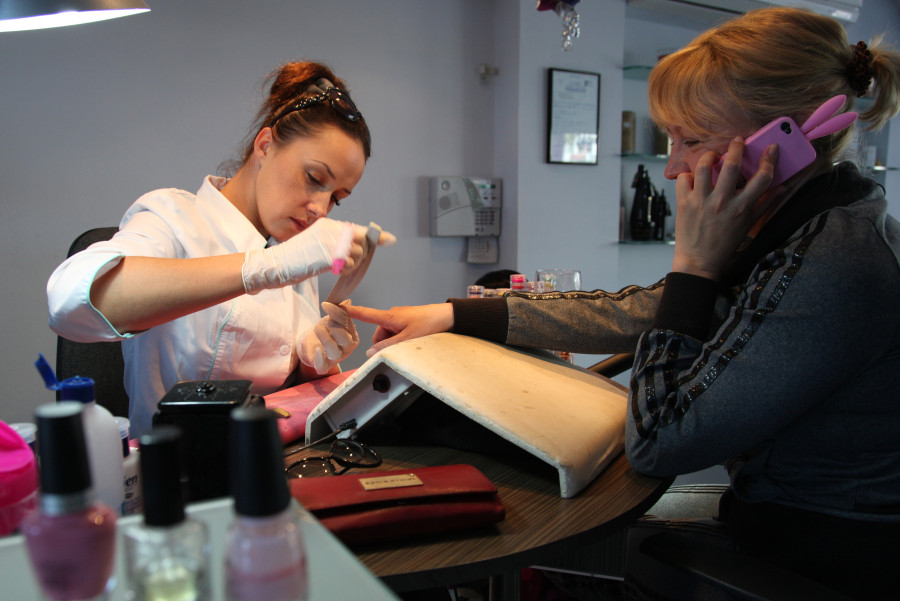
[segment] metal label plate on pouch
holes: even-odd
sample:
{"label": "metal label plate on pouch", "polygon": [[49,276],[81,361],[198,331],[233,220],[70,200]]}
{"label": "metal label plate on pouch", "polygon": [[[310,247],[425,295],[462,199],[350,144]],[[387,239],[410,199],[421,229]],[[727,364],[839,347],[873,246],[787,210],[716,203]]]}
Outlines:
{"label": "metal label plate on pouch", "polygon": [[413,473],[386,476],[363,478],[358,479],[365,490],[375,490],[416,486],[420,486],[424,483]]}

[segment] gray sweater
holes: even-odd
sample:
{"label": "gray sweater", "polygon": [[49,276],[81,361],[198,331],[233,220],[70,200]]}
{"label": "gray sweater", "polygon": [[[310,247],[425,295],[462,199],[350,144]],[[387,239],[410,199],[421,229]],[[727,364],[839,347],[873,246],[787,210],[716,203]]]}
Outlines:
{"label": "gray sweater", "polygon": [[808,182],[732,261],[724,282],[677,273],[668,274],[664,282],[646,288],[630,287],[613,294],[600,291],[542,295],[515,295],[505,298],[454,302],[455,331],[510,344],[596,353],[638,352],[632,373],[625,449],[634,468],[650,475],[674,476],[725,462],[737,497],[748,502],[769,502],[856,519],[900,522],[900,395],[896,382],[900,372],[900,224],[887,214],[883,190],[845,163],[831,173]]}

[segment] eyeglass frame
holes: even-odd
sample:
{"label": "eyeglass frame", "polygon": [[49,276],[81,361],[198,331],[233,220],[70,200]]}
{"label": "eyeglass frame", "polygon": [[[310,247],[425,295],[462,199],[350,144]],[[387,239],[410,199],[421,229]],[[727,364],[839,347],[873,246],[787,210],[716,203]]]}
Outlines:
{"label": "eyeglass frame", "polygon": [[362,114],[347,92],[340,88],[333,86],[327,88],[320,93],[303,99],[280,112],[275,118],[271,120],[269,127],[272,127],[287,115],[324,102],[328,100],[331,107],[336,113],[346,120],[352,123],[360,122],[364,122]]}
{"label": "eyeglass frame", "polygon": [[[318,461],[323,463],[332,475],[341,475],[353,468],[373,468],[382,465],[382,458],[375,450],[361,442],[349,439],[336,439],[332,443],[329,455],[325,456],[313,456],[302,458],[283,468],[288,478],[300,479],[305,477],[294,473],[291,470],[307,462]],[[354,461],[341,458],[335,452],[335,445],[343,445],[347,447],[355,446],[358,450],[360,461]],[[364,461],[367,456],[373,459],[374,463]],[[341,469],[335,468],[334,463],[340,465]]]}

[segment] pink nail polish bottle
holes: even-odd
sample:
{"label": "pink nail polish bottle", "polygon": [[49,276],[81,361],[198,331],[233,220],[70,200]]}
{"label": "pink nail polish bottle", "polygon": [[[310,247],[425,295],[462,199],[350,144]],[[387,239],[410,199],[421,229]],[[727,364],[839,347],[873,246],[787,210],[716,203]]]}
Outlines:
{"label": "pink nail polish bottle", "polygon": [[231,484],[235,502],[235,518],[228,531],[225,555],[226,597],[229,601],[302,601],[306,599],[308,582],[306,555],[302,537],[298,506],[291,497],[283,467],[282,449],[274,412],[260,408],[239,408],[231,412],[230,465],[232,477]]}
{"label": "pink nail polish bottle", "polygon": [[31,563],[41,589],[47,598],[56,601],[103,599],[113,571],[116,528],[116,513],[109,507],[96,501],[92,485],[81,416],[82,403],[67,401],[38,407],[36,413],[41,489],[39,508],[25,518],[21,526]]}

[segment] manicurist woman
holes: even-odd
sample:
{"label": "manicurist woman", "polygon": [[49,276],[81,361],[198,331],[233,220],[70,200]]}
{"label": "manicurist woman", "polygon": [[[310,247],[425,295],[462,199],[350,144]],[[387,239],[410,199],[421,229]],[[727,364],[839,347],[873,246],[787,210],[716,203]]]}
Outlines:
{"label": "manicurist woman", "polygon": [[[133,436],[148,432],[158,400],[178,380],[217,379],[248,379],[254,382],[254,392],[264,394],[334,371],[359,343],[355,327],[343,309],[330,306],[326,317],[320,315],[316,275],[333,267],[334,251],[348,227],[353,240],[342,273],[352,272],[365,252],[365,227],[328,219],[328,214],[352,194],[362,175],[371,151],[370,130],[342,82],[324,64],[295,62],[284,65],[271,75],[269,93],[259,111],[235,173],[230,177],[206,176],[196,194],[174,188],[151,191],[140,198],[125,212],[116,235],[69,258],[55,270],[48,283],[50,326],[57,334],[78,342],[122,341]],[[384,231],[378,244],[392,244],[395,238]]]}

